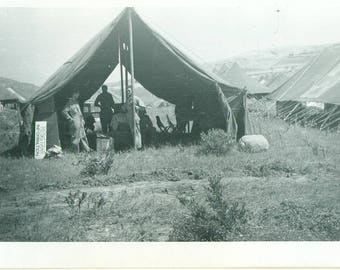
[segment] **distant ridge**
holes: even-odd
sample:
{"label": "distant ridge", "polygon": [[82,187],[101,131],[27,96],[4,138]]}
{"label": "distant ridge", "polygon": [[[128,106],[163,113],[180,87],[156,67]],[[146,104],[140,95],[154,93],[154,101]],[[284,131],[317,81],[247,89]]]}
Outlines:
{"label": "distant ridge", "polygon": [[35,85],[30,83],[20,82],[12,79],[1,77],[0,78],[0,90],[8,92],[8,89],[10,89],[15,92],[20,96],[27,100],[28,99],[32,96],[39,87]]}

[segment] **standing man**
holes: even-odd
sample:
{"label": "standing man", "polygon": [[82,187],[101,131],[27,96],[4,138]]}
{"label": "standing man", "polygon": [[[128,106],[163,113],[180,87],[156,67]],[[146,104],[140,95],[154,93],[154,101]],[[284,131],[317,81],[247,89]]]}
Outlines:
{"label": "standing man", "polygon": [[107,134],[109,131],[110,124],[112,117],[112,110],[114,103],[113,97],[112,94],[108,93],[108,89],[107,85],[103,85],[102,88],[102,92],[96,99],[94,104],[95,106],[100,107],[101,111],[100,112],[100,119],[103,133]]}
{"label": "standing man", "polygon": [[78,100],[79,96],[79,92],[74,92],[62,111],[62,115],[68,120],[69,128],[71,135],[72,150],[77,153],[79,153],[79,147],[81,147],[83,151],[89,152],[90,150],[87,139],[84,126],[84,120],[79,104]]}

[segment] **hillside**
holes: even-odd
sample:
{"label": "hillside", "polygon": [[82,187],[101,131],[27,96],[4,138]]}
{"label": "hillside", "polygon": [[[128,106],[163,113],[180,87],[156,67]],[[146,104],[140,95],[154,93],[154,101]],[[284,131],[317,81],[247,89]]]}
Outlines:
{"label": "hillside", "polygon": [[223,70],[229,69],[236,61],[246,72],[250,76],[254,78],[263,84],[269,87],[273,90],[277,89],[275,87],[280,85],[277,81],[274,85],[272,83],[273,79],[279,76],[289,78],[317,55],[325,48],[332,44],[328,44],[324,45],[321,45],[290,47],[277,48],[265,50],[253,51],[239,55],[214,63],[215,65],[214,72],[219,73]]}
{"label": "hillside", "polygon": [[20,82],[12,79],[1,77],[0,78],[0,90],[1,88],[5,89],[9,87],[11,88],[22,96],[27,99],[29,99],[38,88],[38,86],[28,83]]}
{"label": "hillside", "polygon": [[[294,58],[303,58],[303,56],[312,55],[319,53],[323,49],[332,44],[328,44],[324,45],[300,46],[282,47],[263,50],[252,51],[231,57],[214,63],[215,68],[219,68],[224,64],[230,64],[230,66],[235,62],[239,63],[240,65],[248,71],[260,70],[264,70],[269,68],[277,63],[285,61],[284,59],[290,56]],[[305,61],[305,59],[302,60]]]}

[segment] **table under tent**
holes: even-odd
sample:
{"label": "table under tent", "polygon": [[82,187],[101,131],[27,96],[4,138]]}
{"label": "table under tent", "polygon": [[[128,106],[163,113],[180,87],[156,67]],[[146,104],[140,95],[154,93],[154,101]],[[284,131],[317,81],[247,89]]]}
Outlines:
{"label": "table under tent", "polygon": [[[126,103],[134,111],[134,84],[136,80],[146,89],[156,96],[176,106],[181,106],[184,100],[194,104],[191,111],[187,115],[188,120],[195,120],[201,132],[213,128],[220,128],[232,134],[237,139],[246,133],[247,125],[246,102],[246,91],[230,85],[213,73],[196,63],[143,21],[133,8],[125,8],[118,17],[95,36],[70,59],[61,66],[40,88],[34,96],[30,99],[29,104],[34,105],[34,115],[33,124],[37,121],[47,121],[47,149],[54,145],[66,145],[67,133],[61,112],[72,92],[76,89],[80,92],[79,102],[81,107],[101,86],[117,66],[120,70],[122,80],[121,87],[122,103]],[[130,133],[135,134],[135,124]]]}

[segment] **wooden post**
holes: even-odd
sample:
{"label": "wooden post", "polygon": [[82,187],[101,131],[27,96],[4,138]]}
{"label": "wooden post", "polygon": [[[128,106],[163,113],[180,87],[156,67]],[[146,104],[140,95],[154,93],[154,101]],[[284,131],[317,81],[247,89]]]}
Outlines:
{"label": "wooden post", "polygon": [[137,149],[136,140],[136,131],[135,112],[135,107],[134,88],[134,60],[133,41],[133,30],[132,26],[131,9],[129,11],[129,45],[130,59],[130,63],[131,83],[131,90],[132,106],[133,132],[133,143],[135,151]]}
{"label": "wooden post", "polygon": [[124,103],[125,102],[124,89],[123,74],[122,57],[122,46],[120,37],[120,33],[118,37],[119,47],[118,45],[119,55],[120,71],[121,87],[121,103]]}

